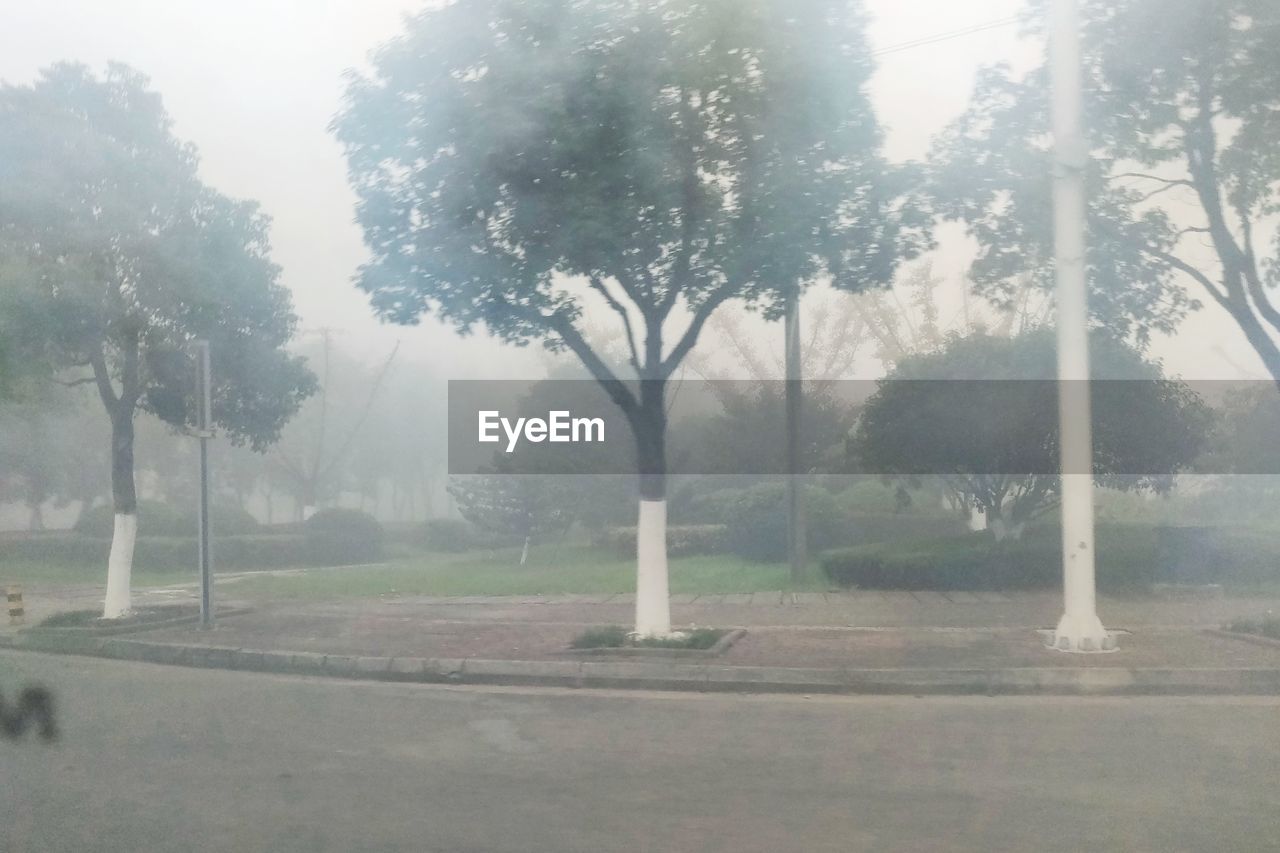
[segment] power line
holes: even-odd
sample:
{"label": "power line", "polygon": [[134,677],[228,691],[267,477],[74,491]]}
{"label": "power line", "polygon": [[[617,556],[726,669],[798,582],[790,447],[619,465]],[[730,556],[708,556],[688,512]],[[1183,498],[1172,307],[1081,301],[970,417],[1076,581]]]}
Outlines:
{"label": "power line", "polygon": [[1016,23],[1021,19],[1017,16],[1010,17],[994,20],[931,36],[923,37],[893,45],[872,52],[871,56],[879,56],[893,53],[917,47],[929,45],[980,32],[1005,26]]}

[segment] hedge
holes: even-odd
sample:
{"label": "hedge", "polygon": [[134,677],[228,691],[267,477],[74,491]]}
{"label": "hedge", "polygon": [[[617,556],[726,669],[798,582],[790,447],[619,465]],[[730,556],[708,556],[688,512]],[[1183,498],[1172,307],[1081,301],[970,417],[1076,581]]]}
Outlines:
{"label": "hedge", "polygon": [[874,514],[858,513],[845,519],[846,530],[840,537],[846,541],[860,545],[887,542],[906,542],[965,535],[968,529],[965,520],[954,515],[911,513],[878,513]]}
{"label": "hedge", "polygon": [[[1050,523],[1029,528],[1022,540],[997,544],[985,533],[919,540],[908,543],[885,543],[828,551],[820,559],[828,578],[837,585],[884,589],[982,589],[1057,588],[1061,582],[1060,527]],[[1280,531],[1246,526],[1190,527],[1164,527],[1102,523],[1096,529],[1098,586],[1113,591],[1140,589],[1154,583],[1218,584],[1247,587],[1280,583]]]}
{"label": "hedge", "polygon": [[[718,553],[724,549],[727,526],[718,524],[702,524],[698,525],[668,525],[666,531],[667,553],[670,558]],[[593,537],[593,545],[608,548],[624,557],[635,557],[637,545],[637,528],[633,526],[605,528]]]}
{"label": "hedge", "polygon": [[384,536],[381,524],[370,514],[355,509],[327,508],[317,512],[304,523],[305,537],[309,561],[319,565],[336,565],[380,561],[384,555]]}
{"label": "hedge", "polygon": [[502,533],[481,529],[463,519],[447,518],[437,518],[426,521],[423,528],[423,538],[428,549],[433,551],[456,553],[480,549],[490,549],[520,545],[523,540],[518,534]]}
{"label": "hedge", "polygon": [[[198,521],[196,508],[166,502],[145,500],[138,503],[138,524],[140,537],[190,537],[196,534]],[[260,532],[261,526],[254,517],[241,507],[220,504],[210,507],[211,525],[216,535],[244,535]],[[111,505],[105,504],[89,508],[81,512],[74,529],[82,535],[108,538],[112,536],[114,527],[114,511]]]}
{"label": "hedge", "polygon": [[[787,487],[785,483],[773,481],[760,483],[742,489],[726,489],[706,495],[703,500],[711,515],[726,527],[725,548],[730,552],[747,560],[759,562],[777,562],[787,559]],[[851,542],[851,533],[833,495],[825,490],[814,486],[807,486],[802,492],[805,506],[807,537],[810,549],[816,551]]]}
{"label": "hedge", "polygon": [[[219,570],[234,570],[336,565],[354,562],[348,550],[330,547],[330,543],[298,534],[255,535],[215,536],[212,549],[215,568]],[[64,533],[0,538],[0,567],[7,562],[72,566],[101,566],[105,573],[110,544],[108,539]],[[197,540],[185,537],[139,537],[135,546],[134,569],[141,572],[181,570],[188,567],[194,572],[197,565]]]}
{"label": "hedge", "polygon": [[[1021,540],[995,543],[989,533],[977,533],[906,543],[883,543],[829,551],[820,556],[820,563],[828,579],[837,586],[873,589],[942,590],[1046,589],[1061,585],[1061,546],[1058,531],[1052,527],[1030,529]],[[1110,591],[1142,590],[1158,579],[1154,529],[1138,527],[1099,527],[1096,540],[1098,588]]]}
{"label": "hedge", "polygon": [[1161,567],[1161,580],[1174,583],[1202,584],[1207,583],[1225,583],[1242,585],[1271,584],[1280,581],[1280,529],[1231,525],[1227,526],[1163,526],[1155,528],[1156,558]]}

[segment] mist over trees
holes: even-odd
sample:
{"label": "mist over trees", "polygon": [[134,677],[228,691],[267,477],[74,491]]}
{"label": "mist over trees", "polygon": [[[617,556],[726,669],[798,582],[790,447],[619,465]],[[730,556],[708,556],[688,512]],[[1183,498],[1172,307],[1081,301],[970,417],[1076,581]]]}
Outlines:
{"label": "mist over trees", "polygon": [[[214,503],[293,535],[318,508],[358,509],[395,523],[395,547],[415,539],[409,523],[458,514],[504,543],[630,528],[622,540],[637,548],[641,631],[664,631],[665,526],[728,526],[774,559],[781,492],[768,473],[785,469],[780,315],[789,295],[805,291],[803,473],[811,475],[814,522],[839,528],[854,490],[872,496],[860,515],[942,513],[943,489],[957,510],[979,508],[1001,537],[1055,506],[1057,480],[1044,474],[989,475],[992,463],[1040,471],[1051,467],[1056,413],[1048,397],[1028,398],[1026,418],[960,392],[923,401],[897,378],[1052,376],[1052,162],[1047,68],[984,70],[966,109],[937,138],[927,166],[891,163],[867,88],[875,68],[860,4],[831,0],[461,0],[416,14],[349,84],[329,132],[341,143],[369,256],[354,282],[382,320],[411,326],[430,314],[459,334],[489,333],[552,378],[584,378],[616,404],[635,440],[642,519],[637,526],[634,481],[590,474],[592,449],[501,459],[482,477],[447,481],[445,380],[453,365],[410,363],[388,334],[372,346],[329,329],[301,329],[270,253],[267,219],[254,203],[231,199],[204,185],[194,147],[174,137],[172,119],[144,76],[125,66],[54,65],[29,85],[0,87],[0,495],[9,525],[65,527],[87,512],[86,527],[112,534],[107,614],[124,612],[138,505],[167,509],[183,537],[196,495],[190,343],[211,339],[215,379]],[[1145,377],[1143,396],[1101,401],[1095,414],[1098,485],[1145,494],[1166,492],[1176,472],[1275,469],[1279,408],[1256,388],[1226,401],[1211,434],[1202,404],[1165,379],[1154,356],[1192,312],[1224,310],[1280,385],[1279,231],[1280,10],[1261,0],[1083,0],[1090,203],[1088,274],[1097,370]],[[954,247],[927,257],[935,218],[962,223],[978,249],[966,276],[942,272]],[[682,381],[727,378],[718,410],[673,416]],[[889,376],[865,410],[826,392],[829,379]],[[550,383],[532,385],[521,415],[587,406]],[[669,476],[690,455],[727,476]],[[893,489],[843,476],[886,468],[900,474]],[[1026,11],[1025,30],[1040,36],[1042,2]]]}
{"label": "mist over trees", "polygon": [[[1057,505],[1060,490],[1056,383],[1053,331],[1039,328],[1007,339],[982,333],[949,339],[941,348],[905,359],[883,380],[862,411],[851,450],[863,463],[885,474],[938,476],[964,503],[982,512],[996,539],[1019,536],[1027,522]],[[1213,423],[1209,408],[1186,384],[1164,378],[1160,368],[1123,342],[1096,333],[1091,342],[1093,382],[1094,476],[1099,485],[1122,490],[1142,489],[1169,491],[1175,474],[1191,467],[1206,444]]]}
{"label": "mist over trees", "polygon": [[[848,2],[779,3],[695,2],[630,4],[549,0],[520,4],[474,0],[427,11],[407,21],[406,33],[377,52],[370,76],[354,76],[333,130],[346,149],[361,225],[372,254],[359,279],[383,317],[410,324],[431,310],[465,333],[480,323],[503,341],[571,350],[625,413],[637,440],[642,508],[638,628],[643,633],[666,633],[665,485],[665,386],[717,308],[734,299],[778,309],[777,298],[823,271],[852,289],[889,280],[904,225],[899,176],[880,158],[880,133],[864,89],[871,72],[860,10]],[[617,314],[639,388],[626,384],[585,339],[580,316],[590,294]]]}
{"label": "mist over trees", "polygon": [[21,269],[5,286],[16,290],[14,324],[27,331],[12,343],[18,357],[72,384],[94,387],[111,426],[112,498],[116,516],[104,616],[116,617],[130,611],[130,571],[137,526],[133,421],[142,410],[178,427],[192,425],[193,368],[187,352],[194,338],[210,339],[214,356],[213,420],[230,440],[265,447],[314,386],[303,364],[283,350],[296,325],[288,291],[277,282],[278,269],[268,257],[267,221],[253,204],[226,198],[200,183],[194,148],[172,137],[170,117],[144,77],[123,65],[110,65],[100,78],[84,66],[58,65],[45,71],[31,87],[4,86],[0,96],[0,251]]}
{"label": "mist over trees", "polygon": [[[1145,343],[1152,331],[1171,331],[1185,312],[1205,300],[1222,308],[1234,321],[1275,380],[1280,384],[1280,312],[1273,291],[1280,282],[1280,235],[1274,219],[1280,199],[1280,162],[1275,141],[1280,123],[1280,52],[1275,49],[1280,7],[1269,0],[1206,2],[1202,0],[1090,0],[1081,3],[1085,122],[1089,137],[1089,272],[1091,308],[1097,321]],[[968,111],[942,136],[935,151],[938,204],[945,215],[964,221],[981,248],[971,274],[983,290],[1000,295],[1020,276],[1029,275],[1046,287],[1051,283],[1050,159],[1047,66],[1038,67],[1022,78],[999,66],[981,76]],[[1200,298],[1187,297],[1182,285],[1189,284]],[[1039,15],[1028,15],[1028,25],[1038,27]]]}

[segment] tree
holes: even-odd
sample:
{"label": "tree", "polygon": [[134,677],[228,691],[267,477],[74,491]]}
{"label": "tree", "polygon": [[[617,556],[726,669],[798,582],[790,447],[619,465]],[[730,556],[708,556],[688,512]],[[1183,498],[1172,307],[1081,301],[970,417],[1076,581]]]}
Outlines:
{"label": "tree", "polygon": [[519,564],[525,566],[531,544],[536,538],[551,533],[564,533],[575,520],[564,499],[569,496],[569,488],[563,477],[552,475],[515,475],[500,469],[493,473],[451,478],[448,490],[463,517],[481,529],[513,537],[523,543]]}
{"label": "tree", "polygon": [[[864,409],[851,449],[868,467],[891,476],[937,475],[985,516],[996,538],[1017,537],[1028,520],[1055,506],[1059,495],[1057,390],[1054,382],[1055,348],[1052,331],[1041,329],[1008,339],[982,333],[950,339],[941,349],[906,359],[882,381]],[[1206,441],[1212,420],[1209,409],[1185,384],[1162,378],[1159,367],[1122,342],[1096,334],[1091,342],[1094,379],[1091,390],[1095,429],[1094,476],[1100,485],[1123,489],[1169,490],[1175,473],[1193,462]]]}
{"label": "tree", "polygon": [[29,529],[44,529],[44,506],[51,503],[59,509],[79,500],[83,508],[106,489],[106,467],[100,449],[105,442],[105,433],[98,414],[89,407],[99,405],[85,393],[86,389],[64,389],[46,382],[31,387],[22,399],[0,403],[0,501],[15,500],[29,509]]}
{"label": "tree", "polygon": [[[655,635],[669,632],[665,536],[666,513],[665,398],[668,382],[717,308],[736,298],[778,312],[778,294],[825,271],[847,286],[882,278],[895,261],[897,196],[878,153],[880,135],[864,88],[872,70],[857,5],[835,0],[784,3],[780,0],[531,0],[463,0],[410,18],[405,33],[376,54],[370,76],[354,76],[333,128],[345,148],[371,259],[361,270],[360,284],[384,318],[408,324],[432,310],[464,332],[482,324],[504,341],[572,351],[625,414],[637,443],[640,500],[636,631]],[[624,333],[635,384],[605,361],[583,334],[590,305],[613,314]]]}
{"label": "tree", "polygon": [[15,325],[29,332],[18,342],[23,362],[46,365],[68,384],[92,384],[109,418],[114,527],[103,616],[117,618],[130,611],[130,576],[137,526],[133,420],[141,409],[173,425],[192,426],[194,369],[188,346],[198,337],[211,341],[214,378],[213,420],[234,441],[265,447],[312,389],[312,378],[302,363],[283,351],[296,326],[288,293],[277,281],[278,269],[269,259],[268,220],[254,204],[226,198],[199,182],[195,149],[173,137],[170,118],[142,75],[113,63],[100,78],[83,66],[63,64],[44,71],[33,85],[0,87],[0,257],[12,258],[18,272],[1,286],[20,295],[9,303],[22,312]]}
{"label": "tree", "polygon": [[850,404],[832,394],[830,382],[805,381],[806,413],[799,436],[803,469],[798,472],[790,467],[785,447],[779,440],[786,426],[785,395],[780,383],[716,383],[716,395],[723,409],[689,423],[691,452],[706,470],[739,475],[776,475],[830,471],[842,461],[838,457],[854,421],[854,413]]}
{"label": "tree", "polygon": [[1218,473],[1253,475],[1280,474],[1280,443],[1276,440],[1280,432],[1280,397],[1274,387],[1252,383],[1232,389],[1224,402],[1223,415],[1214,450],[1204,462]]}
{"label": "tree", "polygon": [[[1273,377],[1280,384],[1280,311],[1272,294],[1280,279],[1276,256],[1280,231],[1268,237],[1260,232],[1280,207],[1280,161],[1274,141],[1280,129],[1280,52],[1274,50],[1280,7],[1269,0],[1083,0],[1083,65],[1088,153],[1090,295],[1102,325],[1133,330],[1140,342],[1151,329],[1169,331],[1186,309],[1200,306],[1171,283],[1188,279],[1232,317]],[[996,293],[1019,275],[1031,274],[1046,285],[1051,281],[1050,163],[1047,70],[1042,66],[1019,80],[1005,68],[990,69],[981,77],[969,110],[939,141],[939,196],[946,214],[964,220],[981,246],[973,276]]]}
{"label": "tree", "polygon": [[365,428],[398,353],[399,343],[394,346],[380,365],[372,369],[333,346],[331,330],[320,331],[321,343],[317,349],[309,351],[307,361],[318,370],[318,392],[303,407],[271,450],[268,467],[273,479],[281,483],[293,497],[297,521],[309,517],[317,507],[336,498],[347,484],[352,454]]}

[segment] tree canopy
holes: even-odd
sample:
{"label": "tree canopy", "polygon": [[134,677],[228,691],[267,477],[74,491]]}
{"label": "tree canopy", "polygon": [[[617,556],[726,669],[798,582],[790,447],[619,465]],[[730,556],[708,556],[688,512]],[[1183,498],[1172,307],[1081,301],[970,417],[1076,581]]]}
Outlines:
{"label": "tree canopy", "polygon": [[[863,409],[851,449],[867,468],[890,476],[938,475],[972,506],[983,511],[1000,535],[1000,523],[1014,529],[1036,514],[1055,505],[1059,494],[1058,419],[1054,337],[1051,331],[1039,328],[1008,339],[983,333],[949,339],[942,348],[905,359],[884,379]],[[1099,484],[1122,489],[1146,488],[1167,491],[1176,472],[1191,465],[1204,445],[1212,422],[1209,408],[1183,383],[1163,378],[1159,367],[1122,342],[1096,333],[1091,344],[1093,384],[1094,476]]]}
{"label": "tree canopy", "polygon": [[0,272],[9,332],[8,355],[27,370],[68,384],[93,386],[112,425],[109,451],[115,529],[108,564],[105,618],[119,618],[130,611],[130,578],[139,507],[135,479],[135,416],[143,410],[176,427],[193,426],[197,415],[193,341],[210,341],[213,373],[212,420],[234,442],[265,448],[313,387],[314,380],[301,361],[284,350],[296,326],[288,292],[278,281],[278,269],[269,257],[268,221],[254,203],[232,200],[201,183],[195,148],[176,139],[161,100],[138,72],[113,63],[100,78],[84,66],[64,64],[46,69],[31,86],[0,86]]}
{"label": "tree canopy", "polygon": [[231,200],[199,181],[195,149],[173,138],[169,116],[143,76],[123,65],[111,65],[101,78],[79,65],[58,65],[44,71],[33,85],[0,87],[0,252],[9,326],[9,357],[59,373],[63,381],[94,384],[108,408],[125,416],[140,407],[177,426],[193,423],[193,369],[186,352],[198,336],[211,340],[215,380],[213,419],[233,439],[260,447],[270,442],[313,385],[305,366],[282,350],[296,326],[288,291],[278,283],[278,268],[269,260],[268,221],[254,203]]}
{"label": "tree canopy", "polygon": [[[1183,285],[1230,314],[1273,376],[1280,383],[1280,315],[1273,292],[1280,280],[1275,215],[1280,208],[1280,159],[1275,142],[1280,129],[1280,52],[1275,49],[1280,7],[1269,0],[1081,0],[1085,124],[1089,147],[1087,168],[1090,304],[1098,324],[1127,332],[1141,344],[1152,330],[1169,331],[1185,311],[1200,306]],[[936,153],[940,208],[946,215],[964,220],[981,247],[972,275],[981,287],[997,294],[1025,274],[1048,286],[1052,280],[1051,163],[1047,67],[1042,66],[1019,78],[1006,67],[989,68],[980,78],[969,109],[940,139]],[[1028,20],[1035,30],[1043,3],[1034,3]]]}
{"label": "tree canopy", "polygon": [[[507,342],[571,349],[626,411],[641,405],[582,335],[580,322],[590,290],[624,328],[632,365],[641,379],[664,381],[687,354],[712,311],[731,298],[774,305],[769,296],[824,269],[852,289],[889,280],[906,225],[898,214],[898,179],[879,156],[880,133],[864,88],[872,70],[855,4],[822,0],[801,3],[659,0],[637,3],[596,0],[463,0],[412,18],[405,33],[376,54],[372,75],[353,78],[334,130],[346,148],[361,224],[373,254],[358,281],[384,316],[404,323],[432,310],[465,332],[482,323]],[[663,323],[682,310],[688,320],[674,337]]]}

